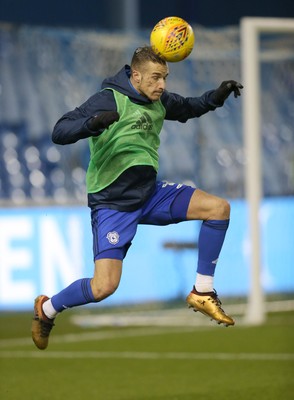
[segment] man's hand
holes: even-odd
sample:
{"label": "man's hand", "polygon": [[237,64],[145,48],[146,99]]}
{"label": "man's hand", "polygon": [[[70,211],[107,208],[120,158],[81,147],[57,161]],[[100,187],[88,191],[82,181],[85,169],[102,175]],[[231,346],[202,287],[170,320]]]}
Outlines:
{"label": "man's hand", "polygon": [[97,116],[92,117],[87,123],[87,128],[94,132],[101,133],[100,131],[106,129],[113,123],[119,120],[120,116],[119,115],[116,111],[106,111],[102,112]]}
{"label": "man's hand", "polygon": [[222,105],[224,104],[224,102],[233,91],[234,93],[234,97],[236,98],[241,95],[240,89],[243,89],[243,85],[233,80],[228,80],[230,81],[223,81],[219,87],[212,95],[213,100],[215,104]]}

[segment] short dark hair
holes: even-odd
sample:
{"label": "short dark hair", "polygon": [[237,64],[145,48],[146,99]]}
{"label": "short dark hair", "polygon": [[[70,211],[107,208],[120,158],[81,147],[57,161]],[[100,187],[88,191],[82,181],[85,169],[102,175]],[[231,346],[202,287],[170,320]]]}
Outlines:
{"label": "short dark hair", "polygon": [[150,46],[145,46],[141,47],[138,47],[134,52],[131,62],[131,68],[137,68],[143,64],[149,61],[163,65],[166,65],[166,61],[153,51],[152,47]]}

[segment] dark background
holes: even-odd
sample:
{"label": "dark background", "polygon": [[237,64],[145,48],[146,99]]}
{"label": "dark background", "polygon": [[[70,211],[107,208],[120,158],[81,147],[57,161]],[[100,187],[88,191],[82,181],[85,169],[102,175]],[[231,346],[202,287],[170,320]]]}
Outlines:
{"label": "dark background", "polygon": [[[210,27],[216,27],[226,25],[238,25],[241,17],[246,16],[279,17],[294,17],[294,0],[281,0],[277,1],[265,0],[236,0],[214,1],[184,0],[137,0],[137,19],[134,24],[135,28],[148,29],[164,17],[174,15],[179,16],[194,24],[198,24]],[[86,27],[107,30],[122,30],[125,24],[124,0],[52,0],[48,1],[36,0],[0,0],[0,22],[20,23],[38,25]]]}

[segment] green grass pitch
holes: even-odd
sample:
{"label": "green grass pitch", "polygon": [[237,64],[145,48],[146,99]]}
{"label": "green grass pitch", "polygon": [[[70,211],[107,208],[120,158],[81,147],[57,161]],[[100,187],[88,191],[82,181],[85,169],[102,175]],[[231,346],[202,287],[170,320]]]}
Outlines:
{"label": "green grass pitch", "polygon": [[[58,317],[48,349],[44,351],[36,350],[30,338],[30,329],[31,315],[27,313],[0,313],[0,398],[4,400],[64,400],[98,399],[105,400],[226,400],[230,399],[247,400],[256,399],[260,400],[293,399],[294,387],[294,312],[269,314],[266,323],[261,326],[247,326],[240,324],[233,327],[225,328],[214,324],[201,326],[114,326],[95,328],[83,328],[73,325],[71,321],[75,311],[71,310]],[[190,310],[190,318],[200,318]]]}

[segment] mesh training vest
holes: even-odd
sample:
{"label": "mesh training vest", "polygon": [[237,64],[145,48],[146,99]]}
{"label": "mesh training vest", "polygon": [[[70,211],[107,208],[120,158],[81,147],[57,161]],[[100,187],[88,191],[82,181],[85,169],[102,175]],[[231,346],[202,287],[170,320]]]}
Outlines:
{"label": "mesh training vest", "polygon": [[99,136],[89,138],[90,154],[90,161],[87,172],[86,180],[88,193],[95,193],[105,188],[117,179],[120,174],[130,167],[138,165],[148,165],[153,167],[157,172],[158,168],[158,149],[160,142],[159,136],[163,123],[165,115],[165,109],[160,100],[146,105],[139,105],[131,102],[127,96],[112,89],[120,118],[120,120],[114,123]]}

